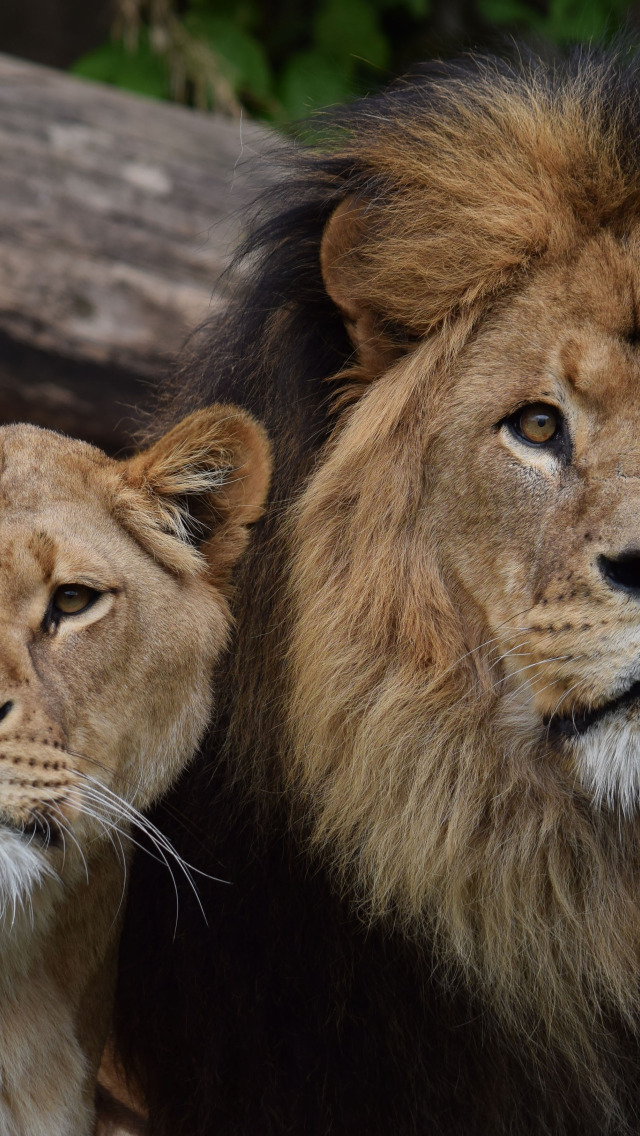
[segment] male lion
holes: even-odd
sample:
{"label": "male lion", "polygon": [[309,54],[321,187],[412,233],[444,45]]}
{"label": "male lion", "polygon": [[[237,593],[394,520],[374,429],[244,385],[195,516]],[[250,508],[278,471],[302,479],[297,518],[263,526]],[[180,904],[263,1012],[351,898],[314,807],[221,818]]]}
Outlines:
{"label": "male lion", "polygon": [[195,752],[210,714],[210,672],[227,638],[229,615],[225,594],[228,572],[246,542],[246,525],[258,515],[267,486],[270,459],[263,432],[246,413],[227,405],[195,412],[146,451],[117,462],[91,446],[36,427],[12,426],[0,428],[0,1097],[0,1136],[90,1136],[96,1128],[93,1101],[96,1072],[109,1023],[132,828],[148,833],[159,859],[176,874],[191,875],[164,838],[139,813],[162,793]]}
{"label": "male lion", "polygon": [[212,741],[215,773],[207,759],[173,796],[169,832],[187,858],[234,881],[231,889],[202,889],[211,923],[207,933],[195,909],[174,948],[168,891],[151,862],[138,861],[121,980],[122,1051],[148,1093],[154,1135],[377,1136],[638,1132],[640,1009],[640,67],[584,53],[562,67],[482,61],[435,66],[328,121],[267,203],[249,245],[251,268],[191,380],[194,401],[230,396],[261,415],[274,437],[278,473],[274,505],[242,574],[244,599],[229,689]]}

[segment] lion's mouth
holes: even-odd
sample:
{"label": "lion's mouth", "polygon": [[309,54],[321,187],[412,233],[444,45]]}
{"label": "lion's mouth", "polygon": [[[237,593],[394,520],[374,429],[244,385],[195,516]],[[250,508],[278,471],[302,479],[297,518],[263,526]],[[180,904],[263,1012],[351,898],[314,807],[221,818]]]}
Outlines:
{"label": "lion's mouth", "polygon": [[550,735],[562,738],[579,737],[599,723],[602,719],[626,706],[640,702],[640,680],[637,680],[625,691],[619,696],[592,709],[581,711],[575,711],[543,719]]}

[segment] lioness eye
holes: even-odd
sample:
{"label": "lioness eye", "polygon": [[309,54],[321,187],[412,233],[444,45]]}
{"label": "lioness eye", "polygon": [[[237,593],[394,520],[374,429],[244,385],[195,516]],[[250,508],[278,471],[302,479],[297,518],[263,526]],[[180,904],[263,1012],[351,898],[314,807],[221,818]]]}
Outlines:
{"label": "lioness eye", "polygon": [[548,443],[556,437],[561,427],[562,417],[558,409],[543,403],[535,403],[520,409],[510,420],[512,427],[521,438],[530,444],[537,445],[543,445]]}
{"label": "lioness eye", "polygon": [[78,613],[88,608],[99,593],[93,589],[83,585],[67,584],[57,588],[52,599],[52,611],[68,615]]}

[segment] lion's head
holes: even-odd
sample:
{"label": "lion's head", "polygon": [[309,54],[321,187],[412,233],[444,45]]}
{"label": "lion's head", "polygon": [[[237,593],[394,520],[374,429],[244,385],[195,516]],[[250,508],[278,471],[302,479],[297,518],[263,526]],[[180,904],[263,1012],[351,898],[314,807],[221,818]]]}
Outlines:
{"label": "lion's head", "polygon": [[630,121],[639,100],[608,68],[585,62],[571,75],[553,78],[542,69],[512,73],[489,65],[395,91],[348,125],[323,167],[333,190],[319,256],[326,290],[341,312],[355,352],[340,374],[336,426],[293,515],[292,745],[286,763],[311,822],[314,842],[358,891],[373,917],[389,912],[416,933],[434,936],[442,956],[515,1028],[552,1041],[576,1064],[595,1068],[611,1015],[638,1029],[640,1007],[640,167]]}
{"label": "lion's head", "polygon": [[20,900],[47,874],[70,882],[90,870],[115,840],[141,820],[139,812],[162,792],[196,750],[211,709],[211,670],[226,641],[230,618],[225,596],[229,571],[246,543],[246,526],[259,515],[269,476],[269,456],[264,434],[248,415],[227,405],[196,412],[144,452],[118,462],[89,445],[32,426],[11,426],[0,429],[0,820],[0,912]]}

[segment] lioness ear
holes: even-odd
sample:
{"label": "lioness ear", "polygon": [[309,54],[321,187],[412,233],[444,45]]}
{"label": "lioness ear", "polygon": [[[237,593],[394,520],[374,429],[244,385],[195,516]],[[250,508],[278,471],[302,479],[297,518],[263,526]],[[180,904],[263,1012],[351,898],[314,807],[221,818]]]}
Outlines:
{"label": "lioness ear", "polygon": [[217,585],[224,586],[231,568],[244,549],[247,539],[247,526],[260,516],[269,485],[271,469],[270,447],[264,430],[248,413],[233,406],[217,404],[191,414],[147,449],[118,465],[119,478],[115,496],[115,510],[119,520],[143,546],[171,571],[190,575],[203,572]]}
{"label": "lioness ear", "polygon": [[394,326],[369,302],[367,294],[367,274],[364,254],[367,219],[364,206],[352,198],[348,198],[335,209],[325,227],[320,249],[320,262],[323,280],[328,294],[341,311],[347,331],[357,351],[359,366],[359,379],[372,380],[386,370],[408,348],[400,329]]}

